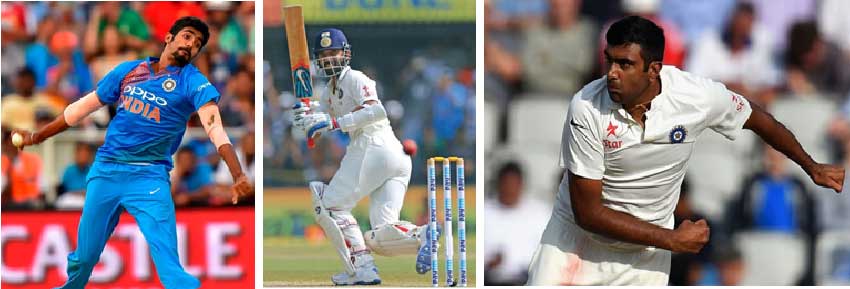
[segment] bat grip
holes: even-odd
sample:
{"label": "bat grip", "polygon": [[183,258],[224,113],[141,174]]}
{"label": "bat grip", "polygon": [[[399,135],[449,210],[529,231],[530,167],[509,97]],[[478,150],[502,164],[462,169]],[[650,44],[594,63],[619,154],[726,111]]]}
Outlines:
{"label": "bat grip", "polygon": [[[313,138],[312,137],[308,137],[307,141],[307,145],[309,149],[311,149],[315,147],[315,142]],[[311,99],[306,97],[305,98],[301,98],[300,100],[306,107],[310,107]]]}

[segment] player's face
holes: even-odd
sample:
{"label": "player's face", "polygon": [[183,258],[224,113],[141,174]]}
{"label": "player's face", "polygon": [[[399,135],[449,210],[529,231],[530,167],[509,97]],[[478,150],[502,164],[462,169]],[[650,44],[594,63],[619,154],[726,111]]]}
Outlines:
{"label": "player's face", "polygon": [[167,42],[166,49],[170,51],[176,65],[181,67],[187,65],[197,54],[200,50],[203,36],[199,31],[191,27],[185,27],[175,35],[168,34],[166,37]]}
{"label": "player's face", "polygon": [[324,50],[319,52],[318,57],[317,63],[320,69],[324,70],[325,75],[329,76],[336,75],[344,66],[344,50],[334,49],[336,50]]}
{"label": "player's face", "polygon": [[650,80],[654,77],[650,72],[653,69],[645,69],[644,61],[640,54],[641,48],[638,44],[629,43],[629,44],[617,46],[609,46],[604,50],[606,62],[608,91],[613,101],[623,104],[629,104],[644,92],[650,84]]}

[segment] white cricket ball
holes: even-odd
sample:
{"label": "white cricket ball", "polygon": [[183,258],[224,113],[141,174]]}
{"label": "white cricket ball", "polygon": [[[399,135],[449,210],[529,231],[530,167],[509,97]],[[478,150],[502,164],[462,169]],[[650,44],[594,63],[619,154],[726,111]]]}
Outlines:
{"label": "white cricket ball", "polygon": [[12,136],[12,142],[14,146],[19,147],[23,144],[23,137],[18,133],[14,133]]}

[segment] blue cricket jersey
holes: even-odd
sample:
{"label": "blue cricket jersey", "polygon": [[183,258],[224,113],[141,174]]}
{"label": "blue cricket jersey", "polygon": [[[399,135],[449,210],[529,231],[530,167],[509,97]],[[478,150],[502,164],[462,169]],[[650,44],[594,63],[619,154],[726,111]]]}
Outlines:
{"label": "blue cricket jersey", "polygon": [[98,83],[96,93],[103,104],[116,104],[117,113],[108,126],[105,141],[96,154],[96,160],[135,164],[164,164],[169,170],[173,167],[172,156],[177,149],[185,132],[190,115],[202,106],[210,101],[218,102],[220,95],[203,74],[190,64],[183,67],[170,66],[156,74],[151,68],[151,64],[160,60],[150,56],[146,59],[124,62],[111,71]]}

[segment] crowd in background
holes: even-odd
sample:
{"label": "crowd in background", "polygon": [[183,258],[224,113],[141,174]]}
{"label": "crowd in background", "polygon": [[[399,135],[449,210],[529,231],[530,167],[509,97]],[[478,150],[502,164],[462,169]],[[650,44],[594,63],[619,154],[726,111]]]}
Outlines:
{"label": "crowd in background", "polygon": [[[241,137],[232,141],[249,179],[253,181],[254,139],[254,2],[2,2],[2,128],[3,132],[2,171],[2,209],[81,209],[85,198],[85,178],[98,146],[103,142],[102,134],[86,134],[82,137],[69,137],[75,144],[53,154],[74,154],[71,163],[55,163],[56,172],[45,170],[45,150],[41,148],[18,149],[11,145],[9,134],[12,129],[38,130],[62,113],[65,107],[96,88],[98,81],[121,62],[160,56],[168,30],[179,17],[196,16],[208,24],[211,32],[209,41],[192,63],[206,76],[222,95],[219,105],[226,130],[242,130]],[[174,199],[177,206],[229,204],[231,177],[207,136],[195,138],[186,137],[175,159],[171,174]],[[115,112],[115,106],[108,106],[94,113],[72,130],[91,133],[104,131]],[[188,127],[200,127],[197,117],[193,116]]]}
{"label": "crowd in background", "polygon": [[[817,161],[850,166],[850,48],[850,2],[838,0],[710,0],[613,0],[591,1],[569,0],[486,0],[484,48],[485,68],[484,97],[488,115],[486,154],[489,185],[485,205],[486,232],[512,226],[511,236],[527,234],[538,239],[485,247],[486,284],[521,284],[525,281],[528,264],[544,227],[518,224],[546,224],[550,215],[535,214],[542,200],[551,208],[563,171],[557,164],[562,127],[571,97],[586,84],[605,75],[602,56],[606,26],[626,15],[640,15],[652,20],[665,30],[664,63],[720,82],[770,111],[790,129]],[[850,235],[850,197],[816,187],[795,164],[750,133],[733,143],[707,131],[697,143],[675,215],[677,220],[706,218],[711,227],[711,240],[699,255],[674,254],[670,285],[720,285],[753,284],[788,275],[786,285],[850,283],[850,257],[839,250],[819,253],[826,237]],[[761,245],[786,243],[776,255],[789,254],[800,258],[773,261],[793,273],[785,274],[771,267],[751,268],[771,256],[753,255],[753,240],[765,240]],[[548,124],[555,127],[543,138],[554,147],[518,141],[515,136],[524,132],[512,128],[530,129]],[[558,107],[553,114],[545,110],[524,112],[532,103],[544,103],[540,107]],[[505,181],[504,173],[519,171],[525,182]],[[533,122],[516,123],[524,113],[534,115]],[[510,219],[498,216],[526,216],[513,227]],[[538,167],[547,167],[543,176],[528,172]],[[533,158],[537,149],[544,150],[544,157]],[[548,156],[549,163],[538,162]],[[490,220],[505,219],[499,224]]]}

